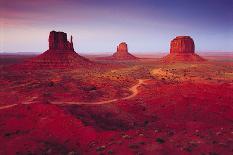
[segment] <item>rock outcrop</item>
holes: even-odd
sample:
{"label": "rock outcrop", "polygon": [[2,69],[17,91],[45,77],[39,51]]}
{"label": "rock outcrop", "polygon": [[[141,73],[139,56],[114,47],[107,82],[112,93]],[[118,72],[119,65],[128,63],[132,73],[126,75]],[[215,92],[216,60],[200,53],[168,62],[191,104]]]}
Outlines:
{"label": "rock outcrop", "polygon": [[170,49],[170,53],[175,53],[179,54],[186,53],[194,53],[195,51],[195,46],[194,42],[192,38],[188,36],[181,36],[177,37],[171,41]]}
{"label": "rock outcrop", "polygon": [[73,46],[72,35],[70,41],[70,43],[67,39],[67,34],[63,32],[61,32],[51,31],[49,37],[49,50],[74,50]]}
{"label": "rock outcrop", "polygon": [[179,36],[177,37],[171,41],[170,46],[170,54],[163,58],[164,61],[198,61],[203,61],[204,59],[199,56],[200,55],[195,54],[195,45],[193,39],[189,36]]}
{"label": "rock outcrop", "polygon": [[128,53],[128,45],[124,42],[120,43],[117,47],[117,52],[122,53]]}
{"label": "rock outcrop", "polygon": [[120,60],[129,60],[136,59],[138,58],[134,56],[128,52],[128,47],[126,43],[124,42],[120,43],[117,47],[117,52],[114,53],[112,57],[113,59]]}
{"label": "rock outcrop", "polygon": [[62,68],[66,69],[73,68],[82,67],[87,67],[92,64],[92,62],[76,53],[74,50],[73,43],[73,39],[72,35],[70,41],[67,40],[67,34],[63,32],[50,31],[49,38],[48,40],[49,44],[49,49],[40,55],[29,60],[19,65],[19,67],[27,69],[58,69]]}

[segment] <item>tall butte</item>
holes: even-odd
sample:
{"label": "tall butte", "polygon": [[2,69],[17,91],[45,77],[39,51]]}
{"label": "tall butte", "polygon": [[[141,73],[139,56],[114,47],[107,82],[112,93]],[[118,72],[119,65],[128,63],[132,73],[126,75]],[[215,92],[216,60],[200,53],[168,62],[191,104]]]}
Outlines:
{"label": "tall butte", "polygon": [[113,59],[120,60],[131,60],[136,59],[138,58],[134,56],[128,52],[128,47],[126,43],[124,42],[120,43],[117,47],[117,52],[115,52],[112,56]]}
{"label": "tall butte", "polygon": [[170,54],[164,57],[163,60],[168,62],[179,61],[204,61],[204,59],[195,53],[195,45],[193,39],[189,36],[177,36],[176,38],[171,41],[170,46]]}
{"label": "tall butte", "polygon": [[84,66],[87,67],[87,66],[92,64],[92,62],[76,53],[74,50],[73,43],[73,39],[72,35],[69,42],[67,39],[67,34],[63,32],[50,31],[49,38],[48,40],[49,44],[49,49],[40,55],[33,58],[27,61],[20,65],[19,66],[20,68],[33,69],[54,69],[67,68],[65,69],[80,67]]}

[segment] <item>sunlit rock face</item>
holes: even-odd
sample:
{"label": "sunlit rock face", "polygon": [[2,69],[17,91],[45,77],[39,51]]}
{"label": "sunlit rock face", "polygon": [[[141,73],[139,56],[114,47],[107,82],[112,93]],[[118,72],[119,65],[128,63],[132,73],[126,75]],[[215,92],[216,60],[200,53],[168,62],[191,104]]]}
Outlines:
{"label": "sunlit rock face", "polygon": [[49,49],[40,55],[37,56],[27,61],[22,64],[18,65],[18,68],[31,69],[65,69],[81,67],[87,67],[92,64],[92,62],[76,53],[74,50],[73,45],[73,40],[72,35],[70,41],[67,40],[67,34],[63,32],[50,31],[49,38],[48,40],[49,44]]}
{"label": "sunlit rock face", "polygon": [[126,53],[127,55],[128,51],[128,47],[126,43],[124,42],[120,43],[117,47],[117,52],[120,53]]}
{"label": "sunlit rock face", "polygon": [[171,41],[170,48],[170,53],[194,53],[195,51],[195,45],[193,39],[189,36],[179,36],[177,37]]}
{"label": "sunlit rock face", "polygon": [[204,59],[199,56],[200,55],[195,54],[195,44],[193,39],[189,36],[177,36],[176,38],[171,41],[170,46],[170,54],[163,58],[162,60],[167,62],[182,61],[188,61],[186,62],[193,61],[204,61]]}
{"label": "sunlit rock face", "polygon": [[112,57],[113,57],[113,59],[125,60],[136,59],[138,58],[134,56],[128,52],[128,45],[124,42],[120,43],[117,47],[117,52],[114,53]]}

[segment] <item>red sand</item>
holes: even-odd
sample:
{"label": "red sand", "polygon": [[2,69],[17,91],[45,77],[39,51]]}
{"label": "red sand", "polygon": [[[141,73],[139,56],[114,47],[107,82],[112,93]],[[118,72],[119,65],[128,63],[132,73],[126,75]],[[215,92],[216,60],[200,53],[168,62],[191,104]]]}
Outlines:
{"label": "red sand", "polygon": [[[94,69],[90,70],[81,69],[65,71],[17,71],[1,70],[0,83],[2,88],[0,92],[0,106],[4,106],[14,104],[18,105],[0,110],[0,154],[113,154],[168,154],[181,155],[186,154],[225,155],[232,154],[233,148],[233,90],[232,63],[215,62],[209,62],[194,64],[162,64],[160,62],[144,61],[138,62],[128,62],[123,65],[119,63],[119,68]],[[91,102],[123,98],[130,95],[129,88],[136,84],[138,79],[148,79],[147,83],[138,87],[139,93],[134,97],[127,100],[119,100],[110,104],[96,105],[51,105],[53,101],[75,101]],[[150,74],[150,70],[161,68],[161,75]],[[25,105],[26,100],[31,104]]]}

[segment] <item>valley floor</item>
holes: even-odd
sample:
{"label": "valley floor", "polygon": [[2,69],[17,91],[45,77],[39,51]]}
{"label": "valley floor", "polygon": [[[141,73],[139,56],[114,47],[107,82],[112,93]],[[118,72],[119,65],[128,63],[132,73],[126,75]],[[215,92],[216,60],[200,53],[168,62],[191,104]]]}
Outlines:
{"label": "valley floor", "polygon": [[66,154],[70,155],[79,154],[135,154],[184,155],[189,154],[212,155],[228,155],[233,154],[233,62],[223,62],[210,61],[199,63],[176,63],[170,64],[154,61],[150,59],[124,62],[98,61],[100,63],[106,63],[106,67],[102,68],[65,70],[49,70],[25,71],[8,70],[2,66],[0,77],[0,154]]}

